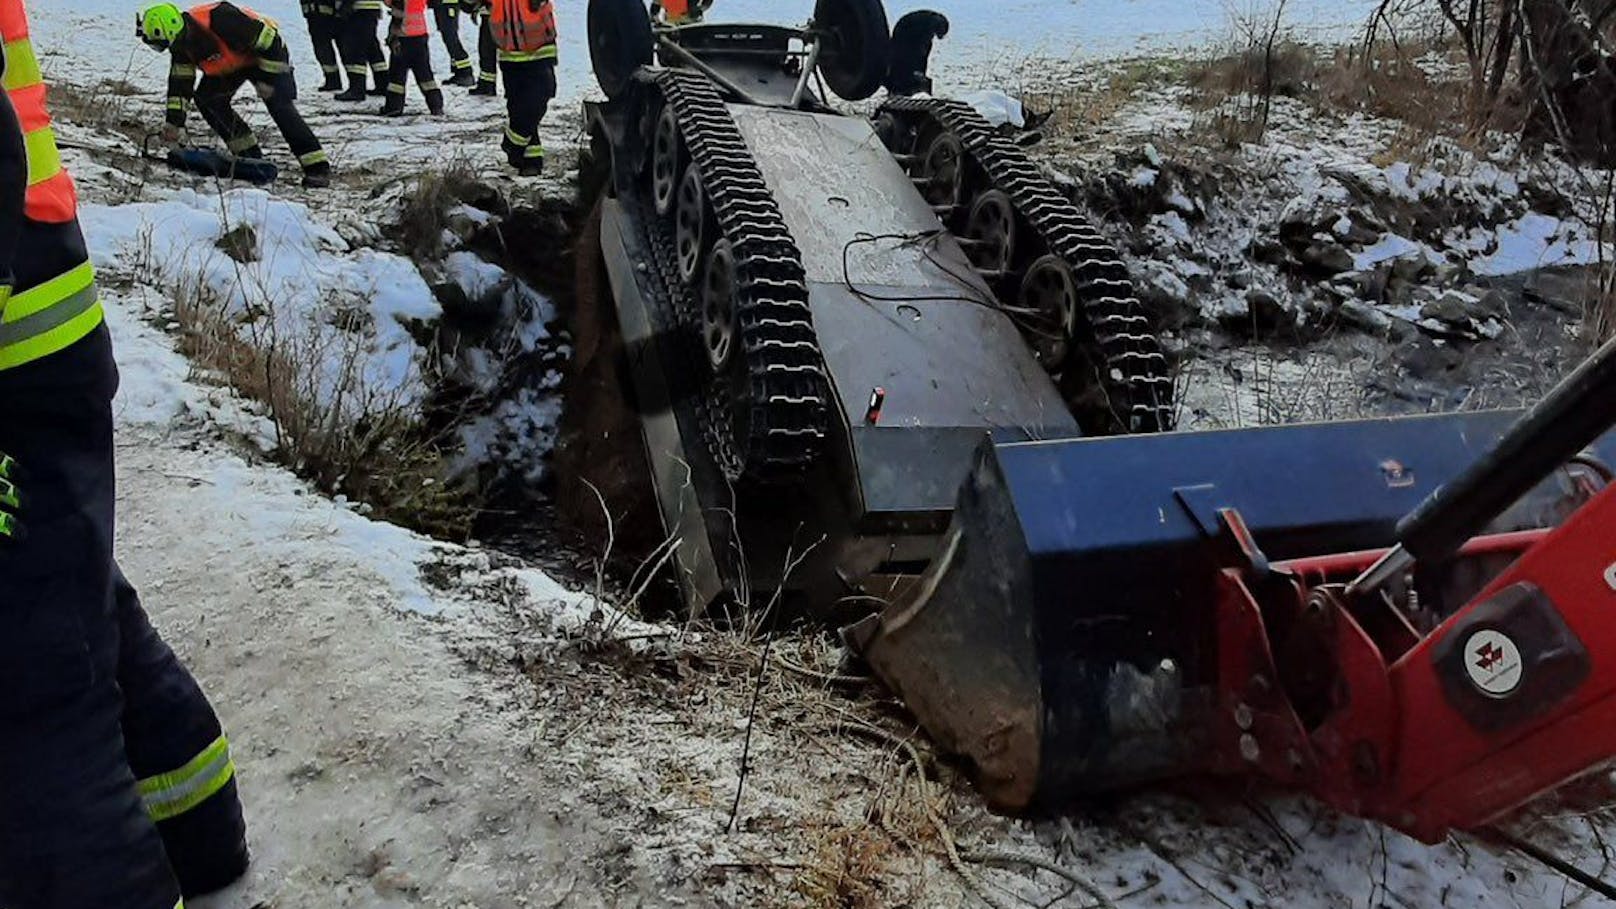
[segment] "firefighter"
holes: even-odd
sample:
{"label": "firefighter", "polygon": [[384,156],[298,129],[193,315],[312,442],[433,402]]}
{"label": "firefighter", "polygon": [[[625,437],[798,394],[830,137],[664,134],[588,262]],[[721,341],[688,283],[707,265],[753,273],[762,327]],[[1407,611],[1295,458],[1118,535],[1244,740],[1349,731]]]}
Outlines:
{"label": "firefighter", "polygon": [[478,20],[478,49],[476,82],[469,94],[490,97],[497,96],[498,66],[498,49],[492,34],[490,0],[461,0],[461,6]]}
{"label": "firefighter", "polygon": [[441,116],[444,111],[443,93],[435,79],[432,69],[427,20],[428,0],[389,0],[391,13],[390,36],[391,63],[386,99],[380,113],[385,116],[401,116],[404,112],[408,78],[412,73],[423,95],[429,111],[434,116]]}
{"label": "firefighter", "polygon": [[472,62],[461,40],[459,17],[462,6],[459,0],[430,0],[429,4],[433,12],[436,25],[451,62],[451,75],[448,84],[460,87],[471,87],[476,84]]}
{"label": "firefighter", "polygon": [[172,3],[153,4],[137,16],[137,31],[142,41],[155,49],[168,51],[172,58],[168,89],[166,133],[174,136],[185,126],[187,105],[192,99],[210,127],[225,141],[230,152],[241,158],[264,158],[253,129],[232,109],[231,100],[242,85],[251,81],[303,170],[305,187],[328,187],[331,167],[327,155],[295,106],[297,88],[287,47],[274,23],[254,11],[225,2],[213,2],[182,11]]}
{"label": "firefighter", "polygon": [[114,560],[114,453],[112,401],[118,378],[89,257],[78,222],[75,186],[62,166],[22,0],[0,0],[0,36],[4,49],[4,92],[0,94],[0,423],[0,603],[0,904],[10,909],[177,909],[184,899],[218,890],[243,875],[249,860],[229,743],[202,690],[154,630]]}
{"label": "firefighter", "polygon": [[324,80],[319,90],[325,92],[340,92],[343,88],[343,69],[339,63],[339,33],[335,10],[335,0],[302,0],[301,4],[312,43],[315,57],[321,68]]}
{"label": "firefighter", "polygon": [[508,122],[501,145],[510,163],[523,176],[537,176],[543,172],[545,151],[539,132],[550,101],[555,97],[557,86],[558,35],[554,8],[551,0],[492,0],[489,21],[505,86]]}
{"label": "firefighter", "polygon": [[[362,102],[372,95],[381,96],[386,94],[386,82],[389,66],[378,33],[384,9],[384,0],[334,0],[340,31],[339,43],[349,78],[349,88],[335,97],[337,101]],[[374,88],[366,92],[366,76],[373,80]]]}
{"label": "firefighter", "polygon": [[945,38],[950,32],[950,21],[942,14],[927,10],[910,12],[899,19],[892,31],[889,68],[884,84],[890,94],[897,95],[930,94],[934,85],[928,74],[929,62],[935,40]]}

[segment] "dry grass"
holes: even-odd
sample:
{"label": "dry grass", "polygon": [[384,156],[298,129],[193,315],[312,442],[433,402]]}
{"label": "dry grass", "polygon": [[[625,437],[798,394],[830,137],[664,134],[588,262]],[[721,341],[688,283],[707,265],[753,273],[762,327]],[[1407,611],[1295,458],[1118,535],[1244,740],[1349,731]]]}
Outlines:
{"label": "dry grass", "polygon": [[1057,138],[1081,138],[1112,121],[1120,111],[1144,92],[1180,82],[1184,77],[1184,65],[1178,61],[1162,58],[1146,58],[1119,62],[1099,80],[1064,85],[1052,88],[1030,88],[1021,93],[1028,110],[1051,111],[1055,114],[1044,131]]}
{"label": "dry grass", "polygon": [[1268,86],[1277,97],[1303,97],[1314,91],[1320,68],[1317,51],[1293,41],[1284,41],[1276,44],[1271,55],[1263,46],[1253,46],[1191,66],[1186,72],[1186,81],[1197,93],[1197,98],[1202,104],[1215,103],[1232,95],[1261,93]]}
{"label": "dry grass", "polygon": [[49,91],[50,108],[57,117],[80,126],[112,130],[139,139],[152,129],[150,117],[144,116],[153,100],[142,96],[140,89],[126,78],[105,79],[88,86],[82,86],[66,81],[52,81]]}
{"label": "dry grass", "polygon": [[486,191],[468,158],[452,158],[440,169],[421,174],[403,200],[399,213],[397,238],[404,252],[417,260],[439,259],[444,253],[443,236],[448,223],[448,214],[455,206],[483,195]]}
{"label": "dry grass", "polygon": [[892,904],[878,881],[887,871],[892,859],[893,845],[892,840],[871,825],[847,826],[835,825],[819,831],[814,847],[795,883],[798,892],[813,909],[885,909]]}
{"label": "dry grass", "polygon": [[263,311],[235,314],[209,287],[193,282],[174,289],[175,316],[180,328],[180,349],[192,362],[245,397],[262,404],[275,430],[275,458],[326,493],[368,505],[378,517],[440,537],[464,538],[479,507],[475,488],[445,481],[450,474],[444,442],[423,428],[417,406],[396,390],[370,388],[363,375],[367,340],[361,312],[336,313],[322,331],[288,336],[277,329],[272,303]]}

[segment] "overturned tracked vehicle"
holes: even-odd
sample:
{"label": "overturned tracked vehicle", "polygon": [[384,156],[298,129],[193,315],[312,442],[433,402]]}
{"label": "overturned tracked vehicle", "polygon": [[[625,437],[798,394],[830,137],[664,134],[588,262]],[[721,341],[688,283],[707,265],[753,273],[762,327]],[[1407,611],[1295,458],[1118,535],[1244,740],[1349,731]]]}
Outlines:
{"label": "overturned tracked vehicle", "polygon": [[612,527],[660,541],[690,609],[775,604],[778,595],[847,621],[846,637],[944,748],[968,758],[990,803],[1011,811],[1058,807],[1081,795],[1186,774],[1234,774],[1304,788],[1341,809],[1383,820],[1426,840],[1479,825],[1616,755],[1616,556],[1615,440],[1599,437],[1616,419],[1616,343],[1530,415],[1485,413],[1207,433],[1173,433],[1169,367],[1113,249],[1013,141],[964,104],[927,97],[888,97],[867,120],[833,111],[828,93],[858,103],[890,80],[889,24],[878,0],[820,0],[807,27],[672,23],[637,0],[590,0],[590,46],[606,102],[589,105],[582,182],[595,209],[582,241],[563,492],[623,516],[619,492],[645,479],[652,508]]}
{"label": "overturned tracked vehicle", "polygon": [[583,183],[598,192],[601,280],[586,276],[614,306],[632,377],[625,384],[639,419],[662,521],[681,541],[674,558],[692,608],[783,591],[821,605],[883,597],[930,562],[983,436],[1029,439],[1163,429],[1173,418],[1167,365],[1114,250],[1017,147],[966,104],[895,98],[873,120],[840,114],[827,105],[826,89],[855,102],[875,94],[888,72],[888,21],[879,0],[821,0],[807,28],[718,24],[668,25],[638,0],[594,0],[589,9],[591,51],[607,103],[587,105],[590,142]]}

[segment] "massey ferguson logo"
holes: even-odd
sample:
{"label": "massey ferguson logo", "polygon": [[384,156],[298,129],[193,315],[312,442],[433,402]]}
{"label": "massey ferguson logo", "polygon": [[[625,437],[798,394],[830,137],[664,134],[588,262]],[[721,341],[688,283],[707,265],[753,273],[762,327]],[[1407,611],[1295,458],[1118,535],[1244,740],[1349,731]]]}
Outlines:
{"label": "massey ferguson logo", "polygon": [[1477,667],[1485,672],[1490,672],[1505,658],[1503,649],[1490,642],[1481,646],[1475,654]]}
{"label": "massey ferguson logo", "polygon": [[1465,668],[1472,683],[1487,696],[1501,698],[1510,695],[1520,686],[1524,668],[1518,646],[1507,636],[1497,631],[1486,629],[1474,633],[1465,644]]}
{"label": "massey ferguson logo", "polygon": [[1608,586],[1614,591],[1616,591],[1616,564],[1613,564],[1606,569],[1604,574],[1604,578]]}

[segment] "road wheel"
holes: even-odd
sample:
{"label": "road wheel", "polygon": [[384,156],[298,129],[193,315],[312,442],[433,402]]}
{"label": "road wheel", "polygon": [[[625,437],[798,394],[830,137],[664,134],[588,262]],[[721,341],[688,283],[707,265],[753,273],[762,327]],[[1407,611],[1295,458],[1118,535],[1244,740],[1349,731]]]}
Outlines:
{"label": "road wheel", "polygon": [[638,68],[652,63],[654,42],[648,9],[642,0],[590,0],[588,8],[588,38],[593,68],[598,82],[608,98],[614,99],[624,93]]}
{"label": "road wheel", "polygon": [[878,91],[884,82],[889,62],[890,31],[887,16],[881,0],[817,0],[814,17],[814,25],[823,43],[819,60],[819,71],[832,91],[844,100],[857,101],[867,99]]}

